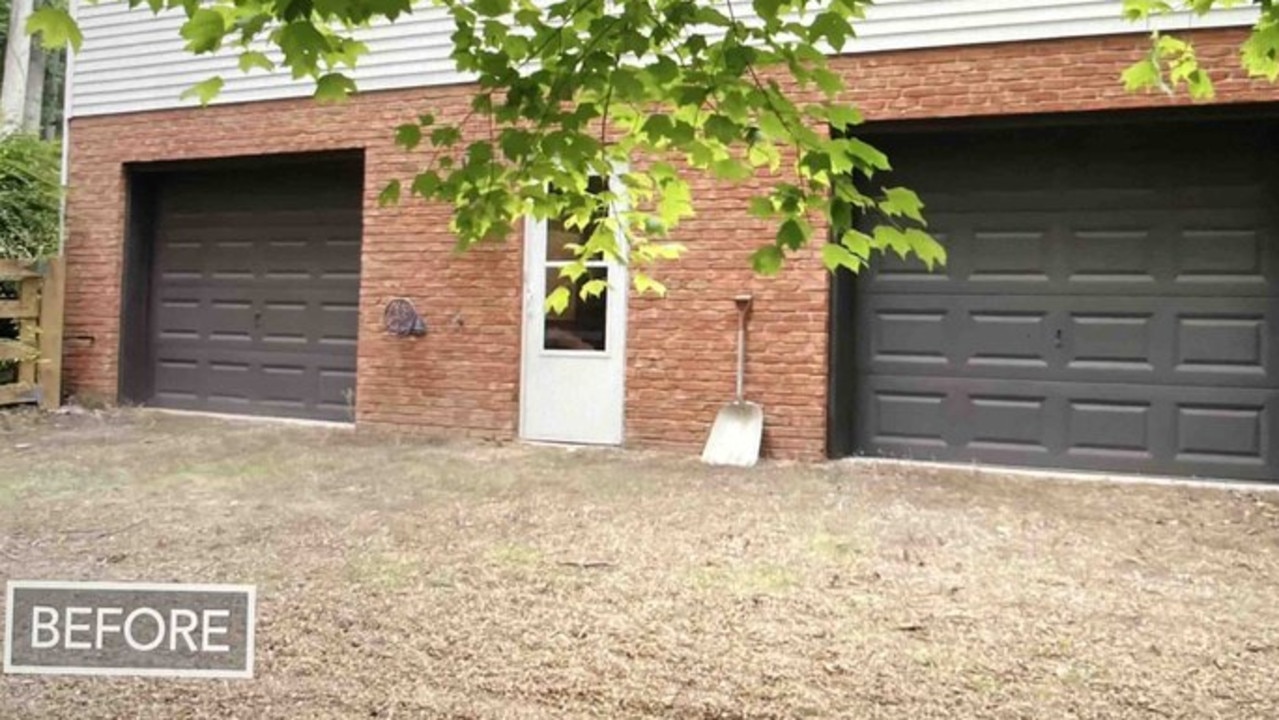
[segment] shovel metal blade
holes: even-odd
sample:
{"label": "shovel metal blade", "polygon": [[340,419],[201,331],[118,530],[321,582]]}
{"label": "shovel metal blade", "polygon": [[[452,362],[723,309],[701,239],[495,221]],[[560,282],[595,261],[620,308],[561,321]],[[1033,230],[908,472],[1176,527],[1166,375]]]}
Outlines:
{"label": "shovel metal blade", "polygon": [[706,464],[748,467],[755,465],[759,456],[763,426],[763,408],[758,404],[746,401],[735,401],[727,404],[719,411],[701,457]]}

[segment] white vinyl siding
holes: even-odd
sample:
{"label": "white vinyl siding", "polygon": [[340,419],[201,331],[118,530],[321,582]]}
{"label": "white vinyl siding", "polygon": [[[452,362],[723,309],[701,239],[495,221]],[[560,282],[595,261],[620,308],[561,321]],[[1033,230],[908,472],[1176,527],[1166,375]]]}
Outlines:
{"label": "white vinyl siding", "polygon": [[[287,69],[269,73],[257,69],[246,75],[237,68],[235,53],[197,57],[185,52],[177,30],[185,18],[180,11],[154,15],[144,7],[129,10],[121,0],[108,0],[96,5],[80,2],[76,11],[86,40],[72,67],[71,115],[78,116],[102,115],[194,105],[194,101],[178,99],[184,89],[213,75],[221,75],[226,83],[216,103],[230,103],[303,96],[312,92],[309,81],[291,79]],[[849,51],[865,52],[1140,32],[1148,28],[1122,19],[1122,0],[879,0],[855,26],[859,36]],[[452,84],[465,81],[449,59],[452,24],[442,9],[423,4],[393,24],[381,24],[358,33],[371,49],[353,73],[361,91],[367,91]],[[1253,10],[1246,8],[1216,12],[1202,19],[1184,15],[1161,18],[1158,25],[1165,29],[1242,25],[1251,21]],[[749,0],[734,0],[739,13],[750,6]]]}

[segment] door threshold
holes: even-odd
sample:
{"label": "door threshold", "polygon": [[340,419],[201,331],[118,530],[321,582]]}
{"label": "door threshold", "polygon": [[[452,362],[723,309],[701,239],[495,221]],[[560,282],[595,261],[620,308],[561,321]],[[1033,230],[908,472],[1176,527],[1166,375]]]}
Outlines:
{"label": "door threshold", "polygon": [[1107,471],[1086,471],[1065,469],[1035,468],[967,462],[949,462],[863,456],[851,456],[835,460],[836,463],[870,467],[880,466],[907,469],[911,468],[966,472],[979,477],[1011,476],[1063,482],[1092,482],[1222,490],[1244,492],[1279,492],[1279,483],[1265,480],[1244,480],[1219,478],[1165,476]]}
{"label": "door threshold", "polygon": [[528,445],[540,447],[556,448],[569,451],[588,450],[618,450],[623,449],[622,443],[597,443],[562,441],[546,440],[523,438],[518,438],[518,442]]}
{"label": "door threshold", "polygon": [[355,421],[336,421],[263,415],[252,415],[176,409],[145,406],[139,406],[137,409],[147,413],[194,417],[232,421],[246,421],[267,424],[349,430],[355,430]]}

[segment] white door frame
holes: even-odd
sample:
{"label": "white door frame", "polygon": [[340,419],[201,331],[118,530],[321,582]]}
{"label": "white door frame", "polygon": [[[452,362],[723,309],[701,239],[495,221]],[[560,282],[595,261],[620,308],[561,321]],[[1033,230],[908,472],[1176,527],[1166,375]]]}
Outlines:
{"label": "white door frame", "polygon": [[[620,445],[624,441],[626,408],[626,339],[628,328],[629,273],[626,264],[611,258],[604,259],[608,270],[608,282],[605,351],[544,349],[547,247],[548,223],[529,216],[525,218],[523,272],[523,306],[521,316],[521,356],[519,424],[520,437],[527,440],[581,444]],[[546,394],[532,384],[547,379],[532,377],[542,362],[560,365],[568,371],[559,373],[574,380],[561,379],[556,384],[581,381],[583,393],[593,386],[601,406],[604,421],[588,423],[585,418],[576,419],[579,425],[586,423],[590,428],[572,427],[573,419],[564,415],[563,432],[549,429],[547,418],[534,415],[555,411],[542,406],[550,395],[565,400],[567,408],[573,406],[572,394],[557,388]],[[625,239],[619,228],[618,245],[625,254]],[[625,209],[620,200],[610,211],[615,215]],[[611,187],[620,187],[621,183],[614,177]]]}

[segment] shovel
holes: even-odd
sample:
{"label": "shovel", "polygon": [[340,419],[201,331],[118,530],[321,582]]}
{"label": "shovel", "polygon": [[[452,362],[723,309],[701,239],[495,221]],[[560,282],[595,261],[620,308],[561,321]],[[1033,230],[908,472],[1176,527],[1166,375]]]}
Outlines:
{"label": "shovel", "polygon": [[738,313],[739,322],[737,343],[736,398],[722,407],[717,416],[701,457],[706,464],[748,467],[755,465],[759,456],[763,425],[763,409],[759,404],[743,400],[746,319],[752,300],[751,295],[740,295],[734,298]]}

